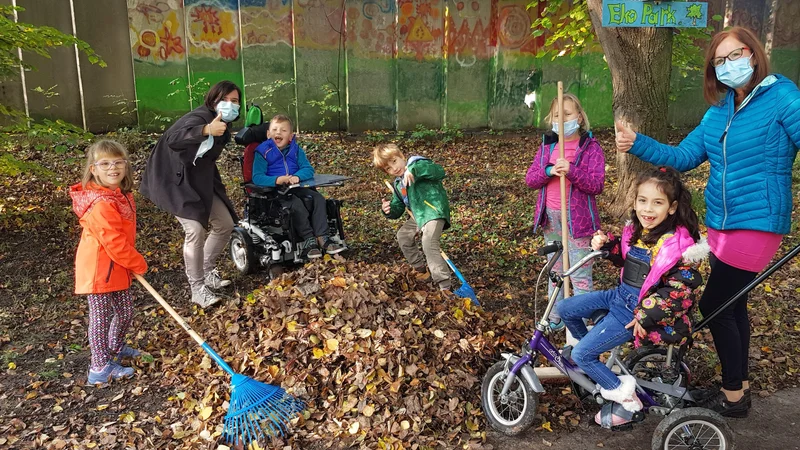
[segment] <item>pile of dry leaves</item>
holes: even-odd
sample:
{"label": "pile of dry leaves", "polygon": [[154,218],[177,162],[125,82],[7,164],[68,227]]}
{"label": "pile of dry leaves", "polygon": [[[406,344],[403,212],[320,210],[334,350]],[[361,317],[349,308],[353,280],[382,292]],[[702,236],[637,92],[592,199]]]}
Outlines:
{"label": "pile of dry leaves", "polygon": [[[510,312],[488,313],[473,307],[468,300],[446,300],[426,282],[418,280],[414,271],[367,264],[330,260],[310,265],[276,281],[247,297],[239,306],[228,306],[205,318],[203,336],[215,347],[234,369],[263,382],[277,384],[308,403],[307,412],[292,424],[293,435],[282,445],[299,448],[396,448],[457,447],[479,444],[484,438],[485,422],[480,409],[480,386],[482,374],[497,358],[501,349],[518,347],[533,326]],[[228,377],[205,356],[198,366],[198,351],[186,356],[163,361],[164,371],[180,378],[192,377],[197,391],[190,394],[198,399],[187,406],[200,410],[210,407],[207,425],[223,422]],[[186,444],[199,438],[196,433],[186,433]]]}

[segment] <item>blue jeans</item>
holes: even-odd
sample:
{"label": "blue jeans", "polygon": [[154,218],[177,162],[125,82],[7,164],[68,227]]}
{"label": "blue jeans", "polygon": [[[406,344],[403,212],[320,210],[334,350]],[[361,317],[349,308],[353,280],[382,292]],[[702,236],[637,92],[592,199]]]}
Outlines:
{"label": "blue jeans", "polygon": [[[637,304],[640,289],[622,283],[619,287],[611,290],[593,292],[565,299],[557,304],[559,314],[574,337],[580,340],[571,353],[573,360],[588,376],[606,390],[617,388],[621,384],[616,375],[599,360],[599,355],[633,338],[632,330],[624,328],[633,318],[633,311]],[[584,318],[589,318],[593,312],[600,309],[609,310],[608,314],[589,331],[583,321]]]}

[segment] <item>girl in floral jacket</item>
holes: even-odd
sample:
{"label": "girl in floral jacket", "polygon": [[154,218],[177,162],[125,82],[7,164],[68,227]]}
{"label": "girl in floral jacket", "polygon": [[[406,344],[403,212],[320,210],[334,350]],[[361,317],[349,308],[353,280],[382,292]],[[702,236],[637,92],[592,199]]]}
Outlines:
{"label": "girl in floral jacket", "polygon": [[[557,305],[562,319],[570,331],[579,341],[571,353],[574,362],[601,386],[601,395],[612,402],[595,417],[597,423],[608,428],[631,421],[632,413],[641,409],[642,405],[635,392],[636,382],[631,375],[617,376],[598,359],[600,354],[634,338],[637,346],[647,341],[655,343],[683,343],[691,333],[689,311],[696,299],[696,290],[702,283],[701,274],[693,267],[709,253],[705,242],[699,242],[698,219],[691,207],[691,195],[681,182],[678,171],[663,167],[644,173],[637,181],[635,199],[630,223],[625,226],[621,240],[598,231],[592,239],[592,249],[609,249],[609,258],[618,266],[623,266],[620,284],[617,288],[605,291],[598,291],[566,299]],[[582,319],[590,317],[595,310],[608,310],[608,314],[589,331]]]}

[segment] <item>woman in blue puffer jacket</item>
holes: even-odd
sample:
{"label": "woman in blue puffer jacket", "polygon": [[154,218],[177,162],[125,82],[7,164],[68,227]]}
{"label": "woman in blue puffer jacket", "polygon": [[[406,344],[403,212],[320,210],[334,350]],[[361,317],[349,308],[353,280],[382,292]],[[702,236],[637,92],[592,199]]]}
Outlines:
{"label": "woman in blue puffer jacket", "polygon": [[[680,171],[688,171],[709,160],[710,173],[705,192],[708,239],[711,250],[711,271],[699,306],[702,313],[708,315],[754,279],[767,265],[778,249],[783,235],[790,231],[792,204],[792,167],[800,142],[800,89],[784,76],[769,74],[769,62],[763,46],[749,29],[735,27],[714,36],[707,51],[704,84],[704,97],[711,106],[698,126],[676,147],[662,144],[644,135],[635,133],[625,123],[617,123],[616,143],[619,151],[628,152],[651,164],[672,166]],[[722,387],[719,393],[708,398],[706,406],[728,417],[746,417],[750,406],[748,367],[750,332],[746,295],[708,323],[722,367]]]}

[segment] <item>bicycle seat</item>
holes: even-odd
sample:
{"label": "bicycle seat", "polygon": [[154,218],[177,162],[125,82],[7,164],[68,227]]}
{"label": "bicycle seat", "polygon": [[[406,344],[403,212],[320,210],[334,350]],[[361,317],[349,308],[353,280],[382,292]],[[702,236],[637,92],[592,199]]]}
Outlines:
{"label": "bicycle seat", "polygon": [[604,309],[600,309],[595,311],[589,317],[595,325],[597,324],[608,314],[609,310]]}

